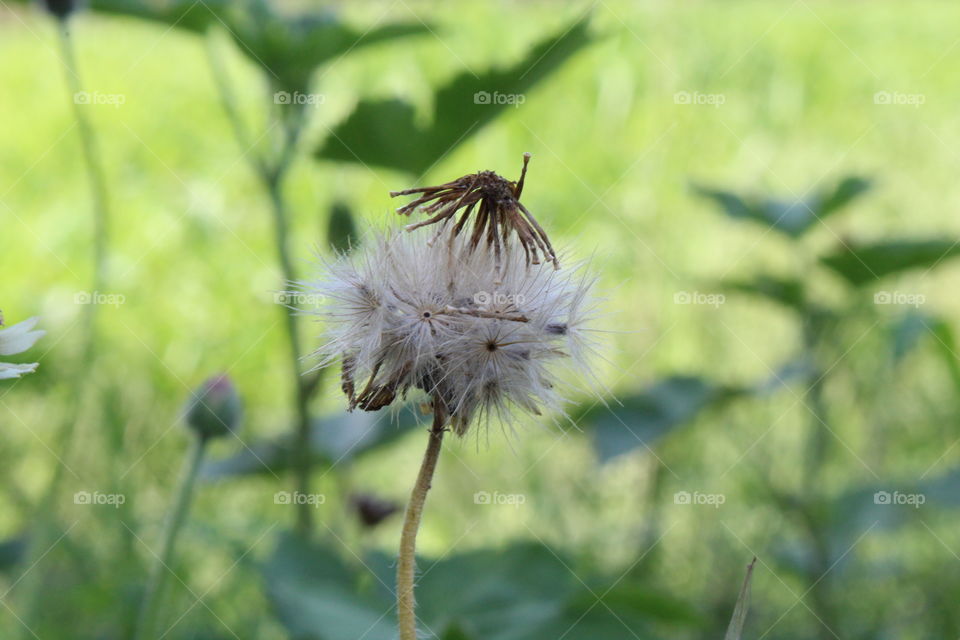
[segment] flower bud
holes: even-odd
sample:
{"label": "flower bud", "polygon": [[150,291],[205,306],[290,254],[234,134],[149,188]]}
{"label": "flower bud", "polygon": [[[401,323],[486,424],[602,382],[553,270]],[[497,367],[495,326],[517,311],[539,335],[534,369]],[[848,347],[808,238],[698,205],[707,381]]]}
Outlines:
{"label": "flower bud", "polygon": [[223,436],[236,430],[242,415],[242,405],[240,397],[230,378],[225,375],[218,375],[207,380],[191,397],[186,408],[186,424],[202,438],[211,438]]}
{"label": "flower bud", "polygon": [[57,18],[62,20],[66,18],[77,9],[78,4],[77,0],[42,0],[41,5],[51,14]]}
{"label": "flower bud", "polygon": [[352,496],[350,502],[360,521],[365,528],[374,528],[387,518],[401,509],[396,503],[380,498],[371,494],[361,493]]}

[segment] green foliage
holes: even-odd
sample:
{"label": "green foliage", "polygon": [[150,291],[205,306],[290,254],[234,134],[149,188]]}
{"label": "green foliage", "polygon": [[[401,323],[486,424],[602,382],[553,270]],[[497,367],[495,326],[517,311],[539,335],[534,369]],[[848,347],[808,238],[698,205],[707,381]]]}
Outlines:
{"label": "green foliage", "polygon": [[317,152],[317,157],[340,162],[379,166],[420,175],[486,124],[513,105],[507,101],[497,101],[494,96],[524,96],[530,89],[557,69],[579,50],[590,43],[588,15],[561,29],[532,48],[523,59],[508,68],[488,70],[478,75],[469,70],[461,73],[446,85],[436,90],[433,97],[433,111],[429,125],[421,126],[416,122],[413,106],[400,100],[363,100],[347,118],[338,125]]}
{"label": "green foliage", "polygon": [[960,242],[946,238],[932,238],[930,239],[889,240],[870,243],[848,243],[833,253],[819,258],[823,264],[853,285],[858,287],[870,284],[879,279],[911,269],[932,269],[946,260],[960,254]]}
{"label": "green foliage", "polygon": [[[449,554],[437,560],[421,558],[417,591],[419,627],[427,637],[478,640],[522,640],[528,638],[564,637],[585,640],[604,629],[617,635],[643,632],[657,621],[679,629],[702,622],[698,614],[685,603],[662,593],[655,593],[627,579],[618,579],[612,588],[607,578],[581,570],[546,546],[524,542],[503,548]],[[393,557],[376,553],[350,564],[340,559],[336,551],[319,543],[309,543],[291,534],[283,534],[263,570],[267,591],[277,615],[292,637],[303,640],[354,640],[360,636],[383,640],[393,637]]]}
{"label": "green foliage", "polygon": [[860,177],[852,176],[841,180],[834,186],[814,193],[807,198],[788,200],[767,197],[741,196],[731,192],[700,185],[693,185],[694,192],[715,202],[725,214],[734,219],[748,220],[780,232],[792,238],[798,238],[814,227],[817,222],[823,222],[825,218],[839,211],[870,188],[870,181]]}
{"label": "green foliage", "polygon": [[741,390],[712,383],[702,378],[690,376],[673,376],[657,382],[641,392],[621,397],[608,406],[596,403],[573,414],[574,421],[590,429],[596,450],[601,462],[605,462],[639,447],[650,448],[662,437],[693,420],[700,412],[723,403],[739,395]]}
{"label": "green foliage", "polygon": [[[410,407],[393,412],[385,411],[374,413],[359,411],[342,413],[316,419],[310,431],[310,454],[315,462],[325,465],[341,464],[391,443],[424,422]],[[237,476],[279,474],[289,469],[294,459],[295,446],[288,432],[269,439],[252,442],[236,454],[230,457],[205,463],[200,476],[210,480]]]}

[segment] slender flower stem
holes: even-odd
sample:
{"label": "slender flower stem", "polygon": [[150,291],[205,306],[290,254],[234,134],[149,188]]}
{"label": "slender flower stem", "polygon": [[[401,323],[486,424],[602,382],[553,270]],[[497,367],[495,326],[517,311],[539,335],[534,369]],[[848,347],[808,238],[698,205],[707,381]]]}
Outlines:
{"label": "slender flower stem", "polygon": [[[93,379],[90,373],[98,342],[97,319],[99,305],[93,300],[92,296],[104,289],[106,277],[110,222],[109,200],[103,164],[94,130],[85,110],[76,97],[83,91],[68,21],[64,18],[57,21],[58,38],[66,85],[79,135],[91,195],[93,219],[91,299],[82,309],[82,342],[79,358],[83,374],[76,377],[64,413],[65,417],[55,433],[52,447],[60,460],[37,504],[34,528],[39,532],[31,547],[31,561],[35,561],[60,534],[55,529],[56,520],[55,505],[68,465],[66,461],[72,448],[87,389]],[[25,589],[28,601],[25,616],[28,623],[38,617],[44,602],[40,578]]]}
{"label": "slender flower stem", "polygon": [[197,476],[206,449],[207,437],[195,436],[191,446],[177,492],[169,513],[162,541],[162,546],[150,576],[141,605],[133,640],[147,640],[156,637],[153,633],[167,575],[173,571],[171,564],[177,538],[188,513]]}
{"label": "slender flower stem", "polygon": [[[283,180],[294,157],[303,122],[303,111],[295,111],[289,120],[282,119],[283,139],[279,157],[274,161],[270,161],[254,150],[250,135],[239,113],[230,79],[211,40],[207,50],[209,60],[224,110],[231,124],[236,139],[269,196],[274,232],[275,249],[285,286],[298,280],[289,248],[289,215],[282,193]],[[290,348],[290,358],[295,414],[294,442],[291,451],[295,476],[295,490],[304,495],[309,493],[312,458],[310,451],[310,427],[309,399],[316,389],[319,379],[307,380],[303,379],[300,360],[303,354],[300,341],[298,317],[286,308],[281,306]],[[296,512],[296,530],[302,534],[308,534],[313,528],[311,506],[305,501],[299,501]]]}
{"label": "slender flower stem", "polygon": [[402,530],[397,573],[397,600],[400,640],[417,640],[414,587],[416,540],[426,497],[431,485],[441,448],[442,440],[445,430],[443,425],[445,417],[435,402],[434,405],[434,422],[429,434],[428,445],[406,511]]}
{"label": "slender flower stem", "polygon": [[[65,71],[65,77],[78,129],[93,202],[93,271],[91,297],[103,289],[106,275],[106,257],[109,238],[109,202],[102,161],[94,132],[83,106],[75,97],[82,91],[72,40],[67,22],[61,19],[58,31]],[[78,388],[71,394],[74,407],[67,412],[68,417],[59,430],[56,440],[61,456],[65,458],[71,447],[81,400],[84,396],[84,387],[91,378],[88,374],[78,378]],[[83,341],[80,357],[86,371],[95,357],[97,338],[96,318],[99,306],[92,298],[89,304],[83,306]],[[66,468],[63,463],[56,467],[45,495],[51,501],[55,499]]]}

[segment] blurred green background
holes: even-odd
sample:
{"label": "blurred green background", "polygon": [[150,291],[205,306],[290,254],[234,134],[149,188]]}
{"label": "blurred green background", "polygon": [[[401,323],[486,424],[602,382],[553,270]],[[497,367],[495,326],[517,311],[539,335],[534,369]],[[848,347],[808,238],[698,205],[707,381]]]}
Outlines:
{"label": "blurred green background", "polygon": [[[306,277],[328,247],[328,213],[338,201],[347,204],[359,229],[388,224],[397,205],[387,192],[490,168],[514,180],[524,151],[533,153],[523,201],[570,256],[591,259],[603,292],[606,406],[584,391],[571,399],[574,422],[559,417],[447,441],[419,537],[425,566],[446,562],[422,577],[420,601],[433,633],[444,638],[717,638],[727,626],[747,562],[758,556],[745,638],[947,638],[960,636],[957,413],[960,388],[952,336],[960,319],[954,239],[960,237],[958,166],[957,6],[948,3],[708,2],[423,2],[402,0],[327,6],[358,34],[390,23],[411,25],[421,33],[339,52],[313,70],[308,89],[323,100],[304,109],[304,130],[281,191],[289,209],[291,262]],[[112,211],[104,292],[122,303],[99,305],[97,351],[84,354],[81,295],[90,292],[94,209],[55,22],[36,5],[0,5],[0,123],[0,255],[3,259],[2,306],[8,325],[37,314],[47,335],[23,360],[41,362],[37,374],[2,384],[2,637],[128,638],[188,441],[180,414],[185,398],[210,374],[228,372],[247,407],[240,436],[212,444],[210,460],[232,459],[291,429],[293,384],[278,292],[286,287],[275,257],[269,198],[247,160],[277,149],[276,88],[237,29],[213,20],[204,34],[162,22],[88,9],[69,19],[83,88],[124,102],[82,105],[98,140]],[[183,531],[162,619],[167,638],[360,638],[346,618],[386,613],[367,638],[389,637],[393,617],[375,574],[389,576],[401,518],[361,527],[347,497],[361,493],[404,504],[425,442],[421,428],[355,456],[318,462],[311,486],[324,496],[309,543],[290,537],[294,508],[274,501],[276,492],[291,489],[288,469],[231,474],[211,465]],[[362,131],[370,151],[396,144],[410,152],[408,169],[318,156],[361,101],[395,99],[413,106],[413,123],[429,133],[437,86],[518,64],[538,44],[565,33],[589,10],[586,41],[523,93],[524,100],[462,130],[464,139],[421,175],[419,156],[439,144],[393,124]],[[239,145],[218,96],[215,67],[228,73],[253,146]],[[345,402],[330,374],[311,405],[326,431],[337,429]],[[849,175],[870,180],[870,188],[827,215],[812,194],[828,194]],[[75,504],[76,491],[123,494],[122,507]],[[794,238],[779,223],[811,211],[824,213]],[[884,504],[877,491],[924,497],[921,506]],[[476,492],[523,497],[522,504],[477,504]],[[284,17],[318,11],[313,3],[288,3],[272,9]],[[60,464],[64,489],[49,503],[43,495]],[[721,505],[684,504],[683,493],[722,497]],[[851,266],[830,269],[819,257],[852,253]],[[316,324],[300,325],[305,351],[315,347]],[[56,434],[65,421],[77,430],[66,451]],[[885,242],[869,256],[850,249]],[[851,284],[859,263],[870,273]]]}

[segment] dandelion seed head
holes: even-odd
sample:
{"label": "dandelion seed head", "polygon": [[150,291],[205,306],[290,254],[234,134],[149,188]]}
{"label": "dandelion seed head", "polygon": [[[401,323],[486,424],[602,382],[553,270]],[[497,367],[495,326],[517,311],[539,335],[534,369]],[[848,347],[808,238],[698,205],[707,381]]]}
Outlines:
{"label": "dandelion seed head", "polygon": [[592,292],[594,281],[585,264],[559,267],[551,263],[531,264],[519,240],[506,237],[498,254],[486,247],[477,248],[466,234],[458,234],[446,223],[438,234],[395,230],[380,233],[353,253],[321,261],[320,277],[301,286],[326,302],[317,312],[325,327],[316,355],[319,368],[341,362],[343,388],[351,409],[378,410],[418,390],[428,395],[435,411],[441,411],[454,431],[463,436],[472,424],[494,420],[513,423],[519,414],[534,415],[562,409],[565,385],[560,380],[565,368],[579,380],[594,380],[590,358],[595,346],[590,327],[595,316]]}

